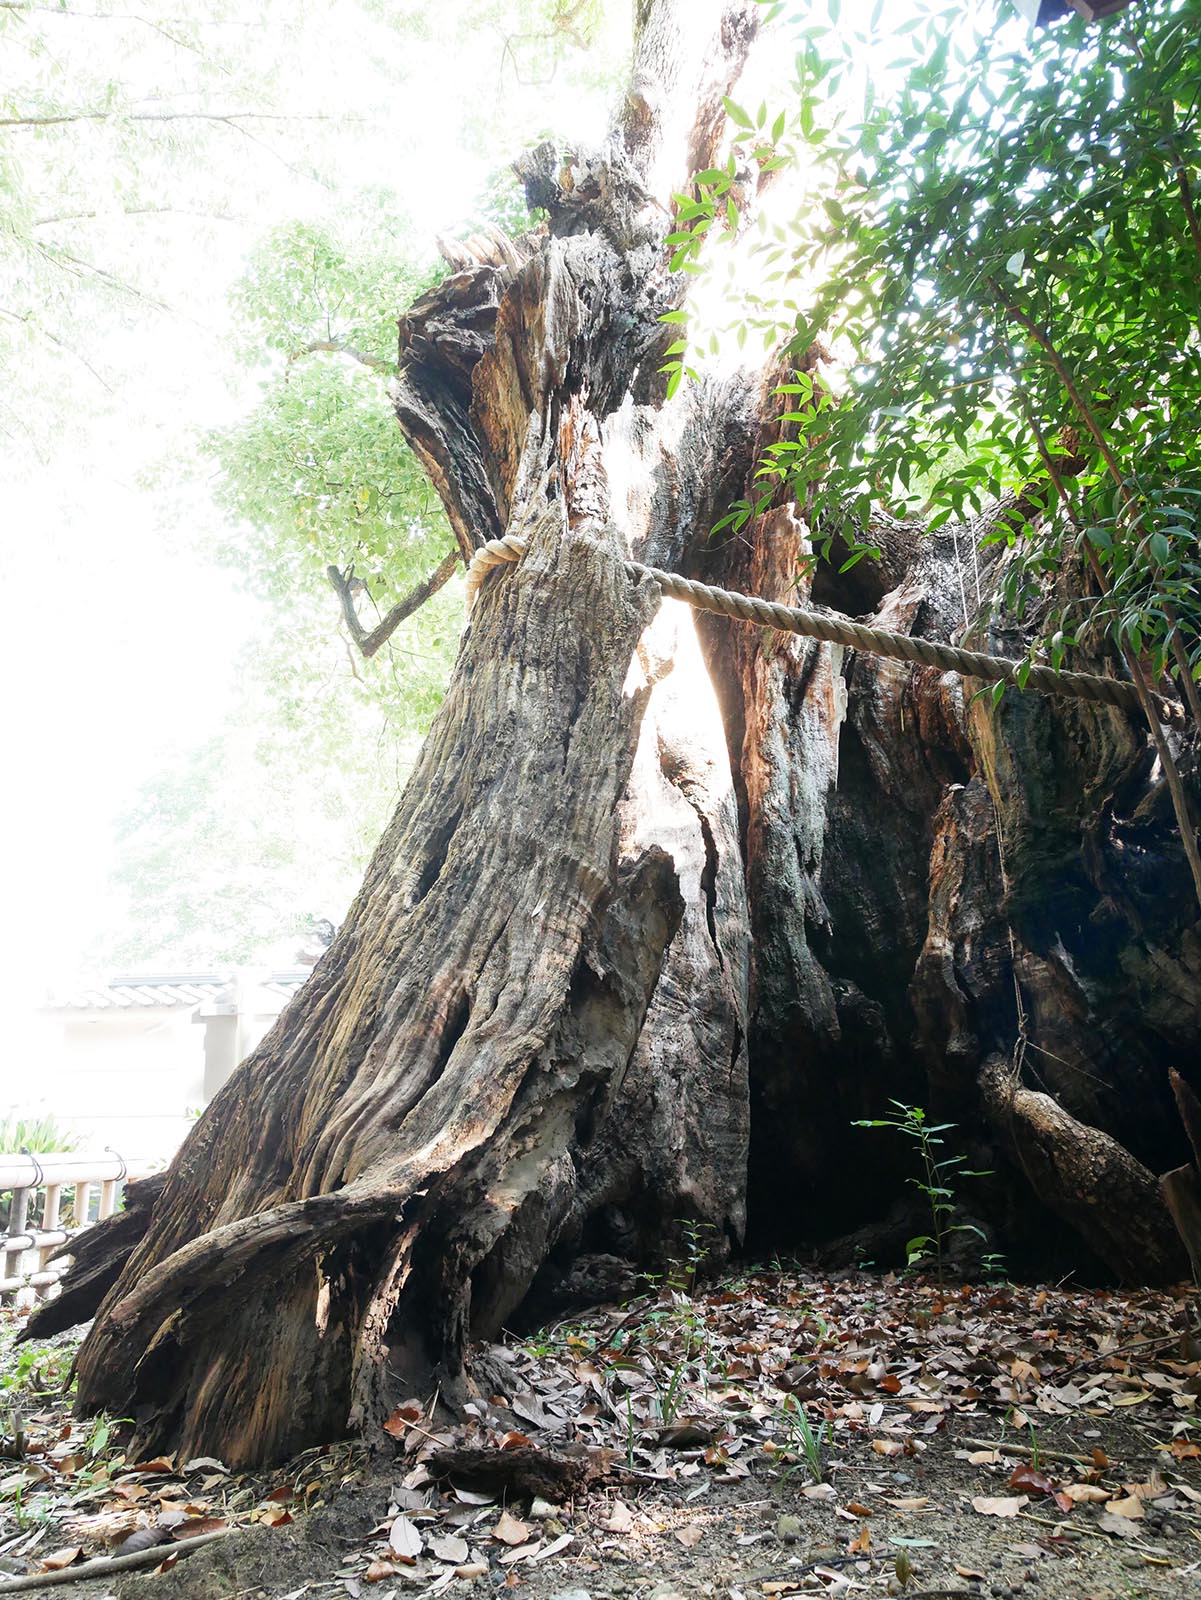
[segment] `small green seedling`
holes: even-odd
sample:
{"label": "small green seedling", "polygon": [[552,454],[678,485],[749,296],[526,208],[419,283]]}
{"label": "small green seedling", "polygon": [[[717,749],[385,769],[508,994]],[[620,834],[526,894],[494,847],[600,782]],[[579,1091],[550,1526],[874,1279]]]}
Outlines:
{"label": "small green seedling", "polygon": [[912,1266],[928,1260],[933,1261],[939,1283],[943,1283],[947,1243],[951,1235],[958,1232],[971,1232],[986,1240],[982,1230],[973,1224],[949,1222],[956,1204],[954,1182],[961,1178],[990,1176],[988,1172],[965,1169],[965,1157],[938,1154],[946,1142],[941,1136],[957,1127],[954,1123],[933,1124],[928,1122],[923,1108],[892,1099],[897,1114],[879,1119],[858,1119],[851,1125],[866,1128],[888,1128],[917,1144],[923,1175],[906,1180],[926,1197],[930,1215],[930,1232],[910,1239],[906,1245],[907,1265]]}
{"label": "small green seedling", "polygon": [[785,1475],[802,1468],[816,1485],[825,1480],[827,1454],[832,1442],[832,1428],[828,1420],[815,1431],[809,1421],[802,1404],[793,1395],[787,1395],[782,1403],[778,1415],[785,1437],[785,1453],[796,1461],[796,1465]]}

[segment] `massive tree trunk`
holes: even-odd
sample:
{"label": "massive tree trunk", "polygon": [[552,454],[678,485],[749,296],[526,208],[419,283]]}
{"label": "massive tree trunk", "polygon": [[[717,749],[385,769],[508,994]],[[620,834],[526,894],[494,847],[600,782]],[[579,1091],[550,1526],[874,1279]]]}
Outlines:
{"label": "massive tree trunk", "polygon": [[[899,1157],[849,1126],[896,1096],[939,1105],[996,1169],[976,1205],[1015,1252],[1050,1207],[1085,1264],[1130,1271],[1129,1235],[1093,1225],[1085,1184],[1119,1179],[1149,1273],[1172,1274],[1183,1261],[1152,1174],[1184,1160],[1165,1067],[1187,1063],[1201,1033],[1201,949],[1181,858],[1144,734],[1123,711],[1008,695],[998,710],[955,679],[692,613],[627,575],[624,556],[789,599],[808,534],[792,506],[777,505],[736,540],[711,545],[707,530],[748,482],[771,415],[763,372],[703,377],[666,402],[659,369],[682,285],[666,268],[672,191],[718,153],[722,104],[754,43],[753,5],[643,0],[632,89],[603,150],[532,153],[524,177],[547,226],[446,279],[402,317],[397,417],[443,498],[464,555],[508,528],[529,534],[525,560],[485,582],[442,709],[350,915],[310,980],[206,1112],[155,1194],[87,1257],[87,1280],[56,1315],[99,1314],[79,1356],[79,1405],[136,1417],[142,1445],[258,1463],[377,1421],[398,1393],[439,1382],[452,1399],[466,1387],[465,1349],[588,1274],[661,1262],[680,1218],[706,1224],[714,1256],[754,1237],[795,1248],[879,1214],[902,1187]],[[879,567],[819,577],[812,599],[940,639],[963,627],[955,541],[881,520]]]}

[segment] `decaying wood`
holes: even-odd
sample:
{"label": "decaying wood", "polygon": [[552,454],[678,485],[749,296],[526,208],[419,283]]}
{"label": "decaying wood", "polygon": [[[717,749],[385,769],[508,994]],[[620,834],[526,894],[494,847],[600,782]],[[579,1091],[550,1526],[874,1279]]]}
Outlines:
{"label": "decaying wood", "polygon": [[1185,1132],[1192,1150],[1195,1168],[1201,1174],[1201,1100],[1175,1068],[1169,1068],[1169,1081]]}
{"label": "decaying wood", "polygon": [[[956,1124],[955,1149],[991,1172],[970,1198],[1015,1268],[1054,1262],[1146,1281],[1180,1274],[1184,1259],[1152,1171],[1181,1139],[1164,1064],[1201,1056],[1201,937],[1165,790],[1143,729],[1121,709],[1006,694],[998,707],[944,675],[663,605],[625,570],[626,557],[769,598],[871,613],[877,627],[1021,656],[1029,640],[991,601],[1006,575],[1004,543],[972,555],[989,521],[927,536],[882,517],[883,567],[809,571],[805,524],[792,504],[773,505],[737,537],[708,537],[730,502],[749,493],[770,420],[774,364],[708,372],[667,401],[659,369],[686,283],[668,270],[672,196],[724,138],[721,106],[752,47],[756,6],[714,0],[645,0],[631,89],[610,139],[596,151],[538,148],[520,168],[546,226],[504,247],[485,237],[452,254],[457,269],[400,316],[395,415],[444,503],[461,557],[509,529],[529,537],[526,559],[480,595],[443,705],[354,906],[310,979],[201,1118],[147,1203],[75,1244],[77,1272],[30,1332],[97,1312],[79,1359],[79,1406],[137,1418],[137,1450],[214,1454],[236,1466],[262,1463],[382,1420],[400,1396],[464,1390],[469,1344],[569,1290],[581,1258],[631,1271],[681,1255],[680,1218],[695,1224],[715,1261],[751,1231],[758,1249],[795,1248],[882,1216],[912,1176],[909,1147],[851,1127],[904,1098]],[[743,212],[755,209],[759,176],[747,172]]]}
{"label": "decaying wood", "polygon": [[1127,1282],[1166,1281],[1183,1275],[1184,1263],[1177,1239],[1168,1222],[1162,1195],[1153,1175],[1112,1137],[1073,1118],[1050,1095],[1019,1087],[1006,1063],[993,1061],[982,1070],[981,1084],[987,1109],[1005,1133],[1043,1204],[1070,1223]]}
{"label": "decaying wood", "polygon": [[[716,701],[698,738],[686,665],[699,659],[687,616],[654,617],[658,597],[625,574],[622,557],[671,513],[685,543],[678,484],[665,497],[613,502],[615,468],[710,457],[706,417],[690,399],[665,416],[658,382],[642,399],[636,386],[666,334],[656,318],[680,296],[660,242],[667,223],[665,162],[679,186],[690,158],[666,99],[634,140],[566,168],[573,231],[455,273],[403,320],[397,413],[444,493],[461,545],[516,520],[532,539],[521,573],[477,609],[444,704],[344,928],[265,1041],[215,1099],[168,1173],[151,1221],[106,1294],[78,1361],[80,1405],[137,1417],[139,1449],[215,1450],[232,1465],[272,1459],[385,1414],[389,1387],[455,1386],[469,1339],[494,1336],[559,1252],[612,1244],[636,1260],[663,1255],[680,1216],[708,1224],[715,1257],[740,1236],[745,1216],[747,939],[733,782]],[[707,4],[708,29],[696,35],[697,11],[651,6],[638,69],[644,97],[662,74],[708,117],[736,75],[752,36],[749,8]],[[750,469],[754,435],[743,427],[733,477]]]}
{"label": "decaying wood", "polygon": [[73,1261],[57,1295],[38,1306],[35,1325],[26,1329],[29,1337],[45,1338],[90,1318],[115,1281],[127,1259],[146,1232],[166,1180],[166,1174],[158,1174],[126,1184],[124,1206],[100,1227],[92,1228],[70,1239],[55,1255],[70,1255]]}
{"label": "decaying wood", "polygon": [[627,1478],[617,1451],[599,1447],[582,1447],[553,1451],[521,1446],[504,1450],[467,1447],[448,1448],[433,1452],[422,1462],[436,1479],[513,1498],[538,1496],[557,1504],[585,1492],[593,1483],[613,1477]]}
{"label": "decaying wood", "polygon": [[1160,1175],[1159,1185],[1163,1200],[1175,1224],[1178,1234],[1188,1253],[1194,1281],[1201,1282],[1201,1183],[1196,1168],[1190,1163]]}

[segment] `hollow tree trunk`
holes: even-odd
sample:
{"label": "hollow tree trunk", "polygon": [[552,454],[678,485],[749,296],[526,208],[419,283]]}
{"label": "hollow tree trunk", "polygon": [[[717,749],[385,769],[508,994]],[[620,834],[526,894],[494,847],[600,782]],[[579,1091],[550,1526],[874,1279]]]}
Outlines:
{"label": "hollow tree trunk", "polygon": [[[156,1195],[86,1252],[87,1281],[35,1319],[41,1332],[102,1302],[79,1359],[79,1405],[137,1417],[141,1445],[257,1463],[378,1420],[400,1386],[462,1390],[465,1346],[592,1271],[661,1261],[677,1218],[706,1224],[715,1257],[751,1230],[759,1243],[795,1248],[879,1214],[904,1186],[902,1156],[849,1125],[903,1097],[950,1115],[976,1165],[996,1168],[972,1203],[1006,1250],[1054,1237],[1075,1264],[1169,1276],[1185,1262],[1153,1175],[1185,1159],[1165,1068],[1195,1060],[1201,1036],[1201,950],[1181,856],[1145,734],[1120,710],[1007,694],[999,709],[953,678],[691,613],[629,579],[623,555],[786,600],[808,539],[795,507],[777,504],[738,538],[711,543],[708,529],[750,483],[768,405],[762,372],[704,377],[665,402],[659,369],[682,284],[666,270],[671,191],[716,157],[722,109],[753,42],[752,5],[642,0],[632,88],[610,141],[593,153],[539,148],[523,164],[527,191],[550,219],[539,236],[492,243],[403,315],[396,416],[440,492],[464,555],[507,528],[530,534],[525,560],[485,583],[439,716],[350,914],[310,980],[202,1117]],[[808,597],[931,638],[982,627],[960,565],[981,527],[929,536],[880,516],[878,566],[819,570]],[[1109,1181],[1138,1216],[1094,1219]],[[1004,555],[981,564],[980,596],[997,587]],[[987,643],[1015,653],[995,619]]]}

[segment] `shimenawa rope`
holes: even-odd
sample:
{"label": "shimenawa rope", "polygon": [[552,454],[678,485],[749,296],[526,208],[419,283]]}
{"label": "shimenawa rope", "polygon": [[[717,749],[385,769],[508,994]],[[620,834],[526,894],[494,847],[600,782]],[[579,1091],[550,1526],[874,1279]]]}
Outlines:
{"label": "shimenawa rope", "polygon": [[[890,632],[859,623],[839,613],[822,613],[772,602],[693,581],[673,573],[628,560],[623,564],[631,577],[651,577],[664,595],[675,597],[695,607],[752,624],[763,625],[886,657],[952,672],[990,682],[1007,682],[1046,694],[1082,699],[1137,711],[1141,709],[1135,684],[1123,680],[1063,670],[973,651],[922,638]],[[525,552],[527,541],[523,535],[510,534],[477,548],[467,573],[467,600],[471,608],[487,572],[501,565],[518,563]],[[1180,710],[1161,696],[1153,696],[1159,716],[1165,723],[1179,720]]]}

